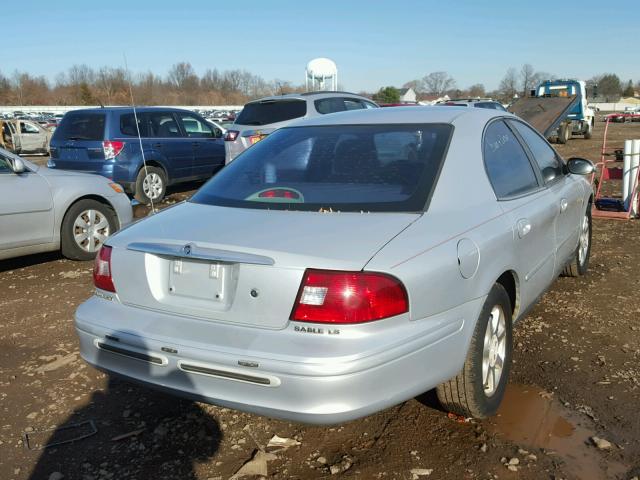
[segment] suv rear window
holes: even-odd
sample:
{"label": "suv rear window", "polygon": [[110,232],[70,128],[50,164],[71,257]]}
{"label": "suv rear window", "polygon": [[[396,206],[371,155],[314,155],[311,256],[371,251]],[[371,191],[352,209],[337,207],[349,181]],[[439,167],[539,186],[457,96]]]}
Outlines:
{"label": "suv rear window", "polygon": [[302,117],[305,115],[307,110],[306,101],[302,100],[267,100],[263,101],[246,104],[234,123],[242,125],[266,125]]}
{"label": "suv rear window", "polygon": [[447,124],[418,124],[394,125],[353,125],[292,127],[280,129],[252,147],[218,173],[193,196],[191,202],[231,207],[314,211],[327,210],[352,212],[405,211],[423,211],[434,186],[453,128]]}
{"label": "suv rear window", "polygon": [[105,114],[99,113],[70,112],[65,115],[53,134],[56,140],[77,140],[100,141],[104,140],[105,118]]}

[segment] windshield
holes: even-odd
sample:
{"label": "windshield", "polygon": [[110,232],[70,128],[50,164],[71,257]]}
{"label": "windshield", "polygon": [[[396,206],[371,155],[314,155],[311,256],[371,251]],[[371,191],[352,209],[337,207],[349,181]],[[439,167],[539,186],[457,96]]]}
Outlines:
{"label": "windshield", "polygon": [[267,100],[265,101],[250,103],[246,105],[236,119],[235,123],[242,125],[266,125],[285,121],[303,117],[306,113],[306,101],[302,100]]}
{"label": "windshield", "polygon": [[406,125],[343,125],[296,127],[280,129],[247,150],[203,186],[191,199],[196,203],[235,207],[319,211],[375,212],[380,211],[423,211],[433,188],[452,132],[452,125],[436,124]]}

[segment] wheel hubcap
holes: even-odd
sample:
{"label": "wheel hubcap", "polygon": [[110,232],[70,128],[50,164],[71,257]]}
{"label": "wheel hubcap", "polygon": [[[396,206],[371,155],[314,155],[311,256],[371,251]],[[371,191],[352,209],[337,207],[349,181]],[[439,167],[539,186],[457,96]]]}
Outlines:
{"label": "wheel hubcap", "polygon": [[505,316],[501,306],[497,305],[492,308],[484,339],[482,370],[483,388],[486,395],[490,398],[495,392],[500,382],[504,367],[506,352],[506,329]]}
{"label": "wheel hubcap", "polygon": [[103,244],[110,233],[110,228],[108,220],[100,211],[91,209],[81,212],[74,222],[73,229],[74,239],[77,245],[83,250],[89,252],[97,252]]}
{"label": "wheel hubcap", "polygon": [[583,219],[582,228],[580,235],[578,254],[578,258],[580,265],[584,264],[588,252],[589,246],[589,219],[586,214]]}
{"label": "wheel hubcap", "polygon": [[157,173],[151,173],[146,175],[143,181],[143,191],[146,196],[151,199],[155,199],[159,197],[162,191],[163,183],[161,178]]}

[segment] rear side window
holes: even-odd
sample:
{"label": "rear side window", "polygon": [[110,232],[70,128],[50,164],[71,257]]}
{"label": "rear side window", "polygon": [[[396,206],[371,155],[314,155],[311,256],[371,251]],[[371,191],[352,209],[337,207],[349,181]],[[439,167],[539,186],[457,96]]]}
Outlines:
{"label": "rear side window", "polygon": [[62,140],[72,140],[101,141],[104,139],[105,121],[105,113],[100,113],[70,112],[65,115],[54,133],[55,139]]}
{"label": "rear side window", "polygon": [[[148,114],[144,112],[134,115],[133,113],[120,115],[120,130],[122,135],[138,137],[138,128],[141,137],[149,137],[148,126]],[[137,115],[138,127],[136,129],[135,119]]]}
{"label": "rear side window", "polygon": [[213,138],[214,134],[212,128],[199,119],[192,115],[182,113],[178,113],[177,115],[182,124],[183,128],[186,133],[188,137],[197,138]]}
{"label": "rear side window", "polygon": [[492,109],[497,110],[506,111],[502,105],[496,102],[478,102],[473,105],[477,108]]}
{"label": "rear side window", "polygon": [[531,164],[524,150],[513,133],[503,121],[495,121],[486,128],[483,143],[484,160],[487,173],[496,195],[499,199],[522,195],[538,188],[538,182]]}
{"label": "rear side window", "polygon": [[286,121],[305,116],[307,111],[306,101],[302,100],[267,100],[265,101],[250,103],[246,105],[236,119],[235,123],[242,125],[266,125]]}
{"label": "rear side window", "polygon": [[26,134],[36,134],[40,133],[39,129],[33,125],[25,122],[20,122],[21,132],[21,133]]}
{"label": "rear side window", "polygon": [[541,172],[545,183],[549,183],[563,175],[563,167],[558,157],[552,147],[535,132],[531,128],[520,122],[514,121],[509,121],[510,125],[514,126],[515,128],[522,137],[529,148]]}
{"label": "rear side window", "polygon": [[216,175],[192,197],[192,202],[233,207],[317,211],[327,210],[352,212],[413,211],[424,210],[445,156],[452,128],[449,124],[355,125],[292,127],[278,130],[250,148]]}
{"label": "rear side window", "polygon": [[182,135],[179,130],[178,125],[173,115],[169,112],[148,112],[149,124],[149,137],[164,138],[181,137]]}
{"label": "rear side window", "polygon": [[326,98],[315,100],[314,105],[318,113],[322,114],[326,114],[350,110],[355,110],[367,108],[375,108],[372,103],[371,106],[365,106],[365,104],[359,100],[352,98],[332,97],[330,98]]}

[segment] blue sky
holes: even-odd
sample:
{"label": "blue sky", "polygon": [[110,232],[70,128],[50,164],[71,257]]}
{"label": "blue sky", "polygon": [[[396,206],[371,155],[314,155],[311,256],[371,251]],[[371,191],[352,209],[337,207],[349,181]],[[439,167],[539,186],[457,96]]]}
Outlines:
{"label": "blue sky", "polygon": [[241,68],[260,75],[267,80],[278,78],[303,84],[305,63],[318,56],[330,57],[338,64],[340,84],[346,89],[373,91],[384,85],[399,85],[433,71],[447,71],[455,78],[459,88],[482,82],[489,89],[496,88],[508,67],[531,63],[536,69],[564,77],[588,78],[598,73],[615,72],[624,80],[640,81],[640,56],[637,21],[640,16],[640,0],[522,1],[517,0],[379,1],[223,1],[121,1],[36,0],[28,2],[3,0],[1,31],[11,48],[2,50],[1,72],[8,76],[16,69],[54,79],[56,74],[75,64],[122,66],[125,51],[132,72],[152,71],[164,76],[172,63],[189,60],[199,74],[210,68],[226,69]]}

